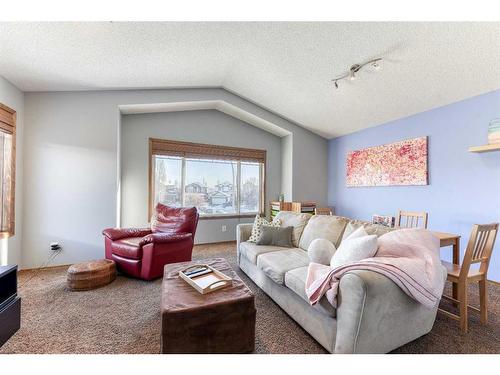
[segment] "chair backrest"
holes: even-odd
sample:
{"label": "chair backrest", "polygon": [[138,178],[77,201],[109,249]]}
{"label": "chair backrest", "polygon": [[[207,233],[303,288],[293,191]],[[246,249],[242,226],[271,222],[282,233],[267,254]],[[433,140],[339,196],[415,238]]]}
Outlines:
{"label": "chair backrest", "polygon": [[482,225],[476,224],[473,226],[471,234],[464,257],[459,277],[463,277],[466,278],[469,272],[470,265],[476,263],[481,263],[479,270],[481,273],[486,274],[498,231],[499,225],[497,222],[492,224],[488,224]]}
{"label": "chair backrest", "polygon": [[154,214],[151,220],[151,228],[153,232],[176,233],[190,233],[195,236],[199,216],[196,207],[172,207],[158,203],[157,203]]}
{"label": "chair backrest", "polygon": [[332,215],[332,211],[331,208],[327,207],[325,208],[315,208],[315,215]]}
{"label": "chair backrest", "polygon": [[[398,213],[396,221],[396,226],[403,228],[417,228],[421,227],[427,230],[428,213],[422,212],[400,211]],[[421,221],[420,223],[419,225],[419,221]]]}

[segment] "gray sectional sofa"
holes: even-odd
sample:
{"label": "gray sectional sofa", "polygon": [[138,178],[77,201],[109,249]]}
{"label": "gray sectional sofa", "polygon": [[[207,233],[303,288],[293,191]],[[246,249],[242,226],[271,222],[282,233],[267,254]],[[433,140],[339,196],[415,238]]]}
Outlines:
{"label": "gray sectional sofa", "polygon": [[[310,306],[305,293],[305,283],[309,261],[307,250],[308,244],[315,238],[328,238],[335,246],[340,244],[345,229],[351,222],[351,227],[363,225],[369,234],[381,235],[391,229],[380,226],[336,216],[314,216],[289,212],[280,212],[278,216],[282,222],[282,226],[294,226],[292,241],[296,247],[292,248],[285,248],[273,246],[260,246],[247,241],[251,234],[252,224],[240,224],[237,228],[237,253],[239,267],[268,295],[316,340],[327,350],[332,353],[386,353],[431,331],[437,312],[437,305],[432,309],[428,309],[408,296],[392,281],[383,275],[370,271],[360,270],[349,272],[341,278],[338,296],[338,308],[334,309],[325,297],[315,306]],[[443,278],[447,277],[443,267]]]}

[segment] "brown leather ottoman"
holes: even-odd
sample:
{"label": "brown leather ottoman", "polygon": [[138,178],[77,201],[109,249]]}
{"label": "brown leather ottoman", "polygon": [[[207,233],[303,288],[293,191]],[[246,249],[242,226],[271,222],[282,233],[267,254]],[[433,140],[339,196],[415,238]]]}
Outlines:
{"label": "brown leather ottoman", "polygon": [[[162,318],[161,352],[166,353],[240,353],[253,352],[255,345],[255,319],[256,313],[253,294],[232,269],[224,258],[217,258],[190,262],[185,262],[165,265],[162,289],[161,314]],[[233,279],[233,285],[208,294],[202,295],[178,276],[178,271],[191,265],[200,263],[208,264],[225,274]]]}
{"label": "brown leather ottoman", "polygon": [[106,285],[112,282],[116,277],[116,266],[114,261],[105,259],[98,260],[93,260],[72,265],[68,268],[67,275],[67,284],[69,289],[73,291],[82,291],[95,289]]}

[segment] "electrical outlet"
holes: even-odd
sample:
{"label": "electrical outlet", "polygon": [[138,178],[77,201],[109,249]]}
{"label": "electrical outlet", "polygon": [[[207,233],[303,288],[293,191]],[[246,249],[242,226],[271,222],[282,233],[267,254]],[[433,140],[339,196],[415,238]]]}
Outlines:
{"label": "electrical outlet", "polygon": [[62,248],[58,242],[52,242],[51,241],[50,246],[51,251],[60,251]]}
{"label": "electrical outlet", "polygon": [[226,225],[222,225],[221,230],[222,232],[226,232],[227,230],[227,226]]}

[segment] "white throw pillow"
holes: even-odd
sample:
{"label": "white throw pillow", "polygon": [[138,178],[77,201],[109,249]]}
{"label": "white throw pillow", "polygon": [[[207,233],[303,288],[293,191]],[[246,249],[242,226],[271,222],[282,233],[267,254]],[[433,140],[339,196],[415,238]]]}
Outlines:
{"label": "white throw pillow", "polygon": [[366,229],[362,226],[356,228],[349,223],[347,229],[346,227],[346,231],[350,230],[347,236],[345,231],[342,240],[343,241],[347,239],[352,239],[366,236],[370,235],[366,232]]}
{"label": "white throw pillow", "polygon": [[318,263],[324,265],[328,265],[334,254],[336,250],[335,246],[327,239],[318,238],[313,240],[309,246],[308,251],[308,255],[311,263]]}
{"label": "white throw pillow", "polygon": [[280,227],[281,223],[280,219],[275,218],[272,222],[267,221],[265,218],[260,217],[260,215],[256,215],[253,225],[250,238],[246,241],[256,243],[259,239],[261,235],[262,231],[262,225],[266,225],[274,227]]}
{"label": "white throw pillow", "polygon": [[371,235],[359,236],[358,230],[364,228],[359,228],[343,241],[332,257],[330,263],[331,268],[335,268],[364,259],[372,257],[376,254],[378,246],[376,235]]}
{"label": "white throw pillow", "polygon": [[348,238],[355,230],[360,228],[360,226],[356,226],[351,223],[348,223],[343,233],[342,237],[341,242]]}

